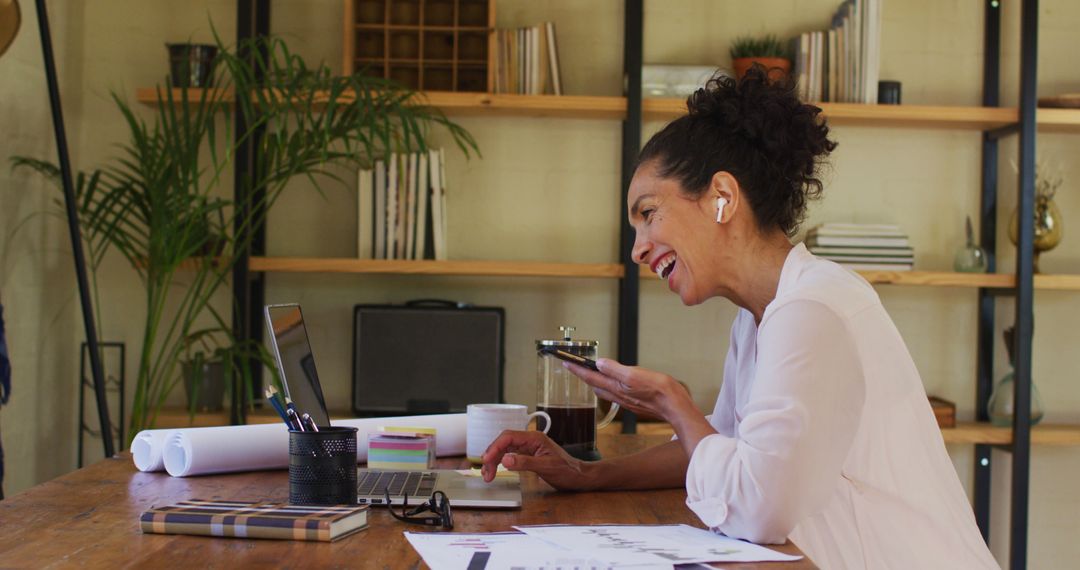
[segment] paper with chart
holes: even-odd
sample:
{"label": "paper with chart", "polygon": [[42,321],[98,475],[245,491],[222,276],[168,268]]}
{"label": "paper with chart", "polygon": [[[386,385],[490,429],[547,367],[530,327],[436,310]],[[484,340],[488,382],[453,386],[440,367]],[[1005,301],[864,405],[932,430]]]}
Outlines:
{"label": "paper with chart", "polygon": [[681,564],[715,562],[752,562],[797,560],[802,557],[783,554],[761,546],[723,536],[706,530],[684,525],[552,525],[548,526],[521,526],[515,528],[531,536],[576,553],[588,553],[592,557],[620,565],[649,564]]}
{"label": "paper with chart", "polygon": [[[515,532],[493,533],[424,533],[404,532],[406,538],[432,570],[464,570],[477,567],[487,570],[549,570],[575,568],[582,570],[608,570],[616,567],[613,562],[595,559],[588,553],[567,550],[522,533]],[[669,563],[635,565],[633,570],[671,570],[673,566]],[[487,556],[486,560],[472,558],[479,553]]]}

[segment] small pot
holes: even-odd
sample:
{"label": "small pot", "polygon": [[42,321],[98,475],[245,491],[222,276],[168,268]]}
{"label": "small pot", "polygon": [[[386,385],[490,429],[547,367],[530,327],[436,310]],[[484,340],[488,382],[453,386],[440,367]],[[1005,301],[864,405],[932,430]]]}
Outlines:
{"label": "small pot", "polygon": [[185,88],[206,88],[212,86],[214,62],[217,54],[217,47],[209,44],[165,44],[169,53],[170,67],[170,74],[172,87]]}
{"label": "small pot", "polygon": [[767,70],[767,74],[770,79],[774,81],[781,79],[790,73],[791,63],[788,59],[775,57],[746,57],[733,59],[733,65],[737,78],[741,79],[752,66],[756,63],[760,64]]}
{"label": "small pot", "polygon": [[188,409],[203,412],[210,412],[221,411],[224,407],[223,402],[226,389],[223,362],[203,362],[201,374],[197,379],[192,363],[183,363],[183,377],[188,403]]}

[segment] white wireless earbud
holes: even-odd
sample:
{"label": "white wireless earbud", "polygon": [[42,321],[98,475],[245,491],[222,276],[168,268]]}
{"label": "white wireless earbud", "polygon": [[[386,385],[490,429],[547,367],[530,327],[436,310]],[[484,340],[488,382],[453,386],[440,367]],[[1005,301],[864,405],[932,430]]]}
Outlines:
{"label": "white wireless earbud", "polygon": [[722,223],[723,209],[727,204],[727,200],[723,197],[717,197],[717,212],[716,223]]}

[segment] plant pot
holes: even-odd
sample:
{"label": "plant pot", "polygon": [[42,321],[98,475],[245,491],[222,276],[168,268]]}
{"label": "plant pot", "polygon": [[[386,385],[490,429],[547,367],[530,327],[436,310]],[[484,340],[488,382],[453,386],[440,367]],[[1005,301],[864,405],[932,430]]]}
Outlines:
{"label": "plant pot", "polygon": [[737,78],[741,79],[752,66],[756,63],[760,64],[767,70],[767,74],[770,79],[774,81],[782,79],[790,73],[791,63],[788,59],[775,57],[746,57],[733,59],[733,65]]}
{"label": "plant pot", "polygon": [[189,410],[207,412],[220,411],[224,408],[223,403],[226,387],[223,362],[203,362],[201,373],[197,373],[192,363],[183,363],[183,377]]}
{"label": "plant pot", "polygon": [[209,44],[188,44],[165,44],[169,53],[171,83],[172,87],[187,88],[204,88],[212,86],[214,61],[217,54],[217,47]]}

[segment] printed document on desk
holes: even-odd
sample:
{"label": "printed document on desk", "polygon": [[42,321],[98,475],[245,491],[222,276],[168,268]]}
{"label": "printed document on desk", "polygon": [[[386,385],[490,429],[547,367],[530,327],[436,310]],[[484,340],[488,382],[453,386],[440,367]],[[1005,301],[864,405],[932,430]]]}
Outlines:
{"label": "printed document on desk", "polygon": [[[593,570],[612,570],[617,567],[614,563],[597,559],[589,554],[570,551],[518,532],[474,533],[424,533],[404,532],[408,541],[432,570],[470,570],[481,568],[485,570],[534,570],[564,568],[573,568]],[[635,565],[632,570],[672,570],[672,563]]]}
{"label": "printed document on desk", "polygon": [[572,552],[587,552],[593,557],[618,565],[655,564],[682,564],[724,562],[754,562],[799,560],[800,556],[787,555],[758,545],[730,538],[706,530],[684,525],[542,525],[514,527],[524,533]]}
{"label": "printed document on desk", "polygon": [[[517,526],[522,532],[476,533],[404,533],[408,541],[433,570],[462,570],[480,568],[487,570],[576,568],[594,570],[631,567],[635,570],[653,570],[694,567],[697,563],[791,561],[801,558],[685,525],[587,525]],[[473,559],[479,553],[483,558]]]}

